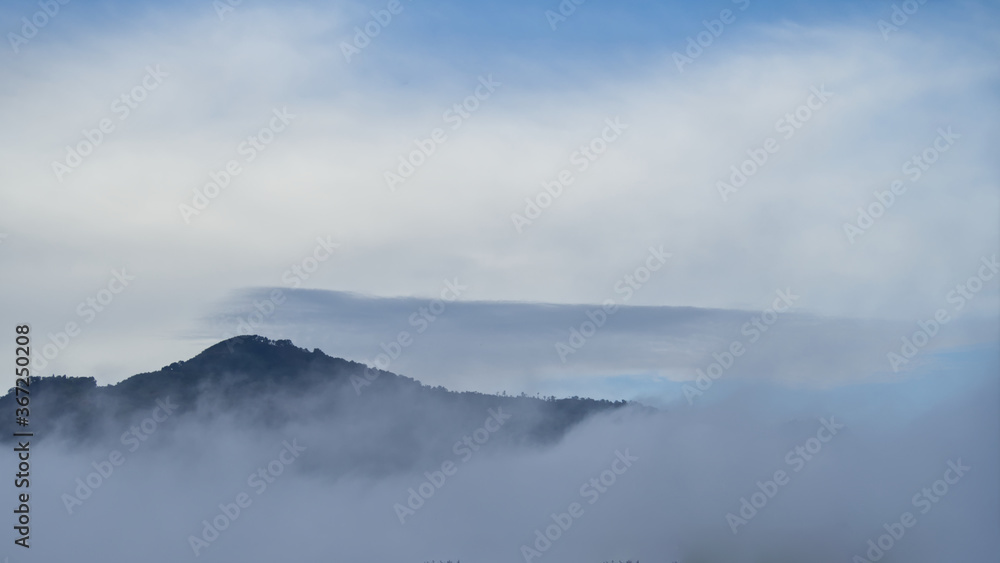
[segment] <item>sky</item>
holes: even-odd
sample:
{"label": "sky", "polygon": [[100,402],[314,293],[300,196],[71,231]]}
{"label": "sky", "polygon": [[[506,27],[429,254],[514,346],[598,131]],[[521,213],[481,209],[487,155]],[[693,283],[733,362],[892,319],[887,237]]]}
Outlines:
{"label": "sky", "polygon": [[[985,349],[996,343],[1000,295],[993,269],[1000,233],[997,187],[997,9],[991,2],[714,2],[508,2],[498,5],[452,2],[68,2],[49,17],[38,2],[8,2],[0,11],[6,46],[0,50],[0,309],[7,324],[30,323],[36,336],[36,373],[92,376],[107,384],[184,359],[246,327],[370,365],[402,330],[414,339],[389,369],[457,389],[670,398],[737,340],[749,348],[730,374],[751,381],[820,388],[915,373],[942,354]],[[894,369],[889,356],[941,309],[949,316],[916,359]],[[780,291],[799,296],[788,313],[777,312],[774,332],[752,345],[742,327],[771,308]],[[620,308],[578,349],[569,340],[607,302]],[[421,307],[445,307],[432,323]]]}

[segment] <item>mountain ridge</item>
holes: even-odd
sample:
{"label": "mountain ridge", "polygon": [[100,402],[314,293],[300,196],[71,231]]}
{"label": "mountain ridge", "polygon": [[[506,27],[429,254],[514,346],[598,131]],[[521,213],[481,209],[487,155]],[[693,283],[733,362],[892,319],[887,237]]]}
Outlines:
{"label": "mountain ridge", "polygon": [[[437,442],[442,429],[479,424],[489,408],[501,408],[514,415],[503,438],[496,440],[520,445],[553,443],[590,415],[622,408],[628,403],[575,397],[562,399],[450,391],[441,386],[431,387],[411,378],[297,346],[289,340],[273,340],[257,335],[240,335],[217,343],[187,360],[172,363],[156,371],[137,374],[115,384],[99,386],[94,378],[57,376],[32,378],[31,429],[39,441],[55,435],[80,445],[105,439],[105,433],[128,427],[144,417],[160,401],[167,399],[178,405],[175,416],[192,417],[197,424],[208,425],[220,417],[230,417],[249,428],[276,429],[304,421],[322,420],[332,432],[342,432],[344,427],[355,429],[374,440],[406,437]],[[14,412],[14,394],[10,391],[0,399],[0,412]],[[9,442],[12,433],[19,430],[9,418],[4,440]],[[351,382],[358,378],[370,384],[361,389]]]}

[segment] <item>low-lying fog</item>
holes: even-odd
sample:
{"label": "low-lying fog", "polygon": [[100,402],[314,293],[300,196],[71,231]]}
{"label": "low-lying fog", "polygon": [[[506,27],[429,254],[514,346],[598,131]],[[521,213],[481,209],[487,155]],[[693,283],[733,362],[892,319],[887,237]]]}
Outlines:
{"label": "low-lying fog", "polygon": [[[456,427],[444,416],[422,444],[411,439],[366,441],[366,434],[385,436],[398,406],[388,395],[365,419],[303,416],[266,431],[237,417],[212,416],[202,411],[171,415],[151,402],[146,416],[162,419],[138,428],[142,441],[128,427],[113,428],[86,447],[51,436],[32,444],[31,550],[8,544],[9,561],[177,562],[182,561],[388,562],[463,561],[468,563],[514,561],[591,562],[635,560],[655,562],[990,561],[999,551],[996,360],[974,368],[957,364],[948,380],[937,374],[910,377],[898,383],[844,387],[823,393],[761,385],[692,405],[680,401],[661,411],[630,407],[596,415],[576,426],[556,445],[527,446],[500,437],[511,429],[506,412],[483,410],[481,425]],[[366,472],[344,457],[348,442],[351,456],[421,460],[392,472]],[[16,492],[9,480],[5,497],[13,508]],[[439,457],[412,455],[414,451],[448,451]],[[364,393],[378,393],[378,380]],[[15,467],[10,450],[5,467]]]}

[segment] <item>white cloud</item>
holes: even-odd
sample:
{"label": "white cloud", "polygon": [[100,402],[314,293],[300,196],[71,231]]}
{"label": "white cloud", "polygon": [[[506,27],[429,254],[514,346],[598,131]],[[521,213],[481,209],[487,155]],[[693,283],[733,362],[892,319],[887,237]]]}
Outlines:
{"label": "white cloud", "polygon": [[[915,320],[932,312],[982,255],[996,251],[996,167],[986,147],[995,146],[995,61],[954,37],[922,28],[922,37],[897,35],[888,43],[867,27],[807,28],[790,25],[756,28],[735,48],[719,44],[679,76],[667,52],[654,54],[641,70],[589,69],[569,55],[567,72],[511,57],[485,69],[504,85],[394,194],[386,188],[382,175],[419,138],[444,125],[441,113],[476,89],[476,77],[408,52],[344,63],[337,44],[353,25],[336,14],[302,9],[288,13],[245,5],[221,24],[211,12],[150,23],[139,30],[115,27],[73,45],[38,44],[5,67],[1,118],[16,135],[1,137],[5,240],[0,257],[4,270],[15,273],[0,300],[5,309],[49,332],[76,318],[75,305],[101,287],[111,268],[130,267],[141,279],[116,310],[103,317],[54,363],[56,370],[116,379],[175,360],[180,348],[194,352],[202,343],[163,344],[163,338],[186,333],[227,291],[244,286],[279,285],[281,272],[309,251],[315,236],[333,235],[343,250],[308,282],[310,287],[389,295],[433,295],[446,275],[470,281],[469,298],[569,303],[600,302],[653,243],[675,253],[670,268],[636,295],[636,304],[752,308],[776,287],[795,286],[813,313]],[[192,225],[185,225],[176,208],[232,157],[242,139],[265,125],[272,108],[286,106],[299,117]],[[870,231],[850,246],[841,225],[900,174],[901,163],[932,141],[937,128],[950,126],[963,137]],[[616,116],[631,127],[526,233],[518,236],[509,218],[568,162],[576,147],[599,133],[603,119]],[[140,81],[148,64],[160,64],[171,76],[61,185],[49,164],[110,112],[110,101]],[[775,130],[775,121],[804,102],[811,86],[824,85],[836,95],[727,203],[723,205],[713,185]],[[975,314],[995,314],[998,302],[995,285],[973,304]],[[399,60],[425,78],[411,85],[399,81]]]}

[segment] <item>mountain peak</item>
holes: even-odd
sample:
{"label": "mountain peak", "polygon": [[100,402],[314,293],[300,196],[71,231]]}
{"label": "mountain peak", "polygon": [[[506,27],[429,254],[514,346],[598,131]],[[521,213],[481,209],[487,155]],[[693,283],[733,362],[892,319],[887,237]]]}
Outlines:
{"label": "mountain peak", "polygon": [[289,339],[274,340],[258,335],[239,335],[220,342],[204,350],[199,356],[206,353],[212,352],[213,354],[219,352],[221,348],[225,348],[228,353],[233,354],[239,347],[242,351],[253,350],[262,350],[276,348],[291,348],[303,351],[308,353],[308,350],[297,347]]}
{"label": "mountain peak", "polygon": [[240,335],[225,340],[211,346],[189,360],[176,362],[164,367],[161,371],[168,372],[189,371],[193,370],[203,373],[238,370],[295,371],[317,361],[336,362],[348,362],[328,356],[318,349],[311,351],[294,345],[290,339],[273,340],[259,335]]}
{"label": "mountain peak", "polygon": [[[440,387],[429,387],[412,378],[379,370],[378,384],[362,395],[354,384],[366,380],[366,365],[297,347],[289,340],[273,340],[257,335],[242,335],[215,344],[188,360],[173,363],[157,371],[139,374],[110,386],[99,386],[91,379],[42,378],[48,390],[35,404],[50,432],[61,427],[78,440],[96,436],[103,425],[121,426],[144,414],[159,400],[171,399],[180,415],[202,412],[212,416],[224,414],[238,417],[243,423],[276,427],[297,419],[324,419],[371,425],[381,433],[385,420],[392,419],[393,432],[408,433],[444,413],[472,424],[488,409],[502,407],[518,415],[519,421],[511,424],[522,433],[509,439],[554,440],[591,413],[624,406],[624,402],[616,403],[577,398],[548,401],[526,397],[503,397],[472,392],[455,393]],[[13,408],[13,392],[0,399],[0,408]],[[7,429],[13,431],[13,421],[7,421]]]}

